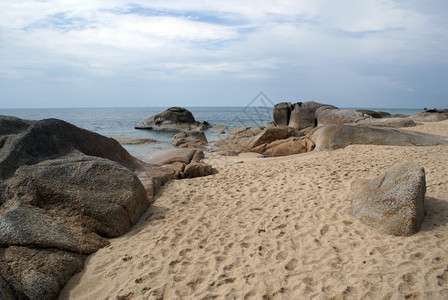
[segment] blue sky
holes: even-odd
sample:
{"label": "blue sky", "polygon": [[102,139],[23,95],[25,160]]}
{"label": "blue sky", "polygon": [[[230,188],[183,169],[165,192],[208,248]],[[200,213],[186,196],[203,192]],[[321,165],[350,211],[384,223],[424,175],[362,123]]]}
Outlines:
{"label": "blue sky", "polygon": [[44,0],[38,1],[16,0],[0,2],[0,108],[46,107],[195,106],[246,106],[261,90],[274,102],[288,101],[293,102],[311,100],[343,107],[370,107],[401,108],[448,107],[448,1],[442,0],[363,0],[290,0],[264,1],[142,0],[130,1]]}

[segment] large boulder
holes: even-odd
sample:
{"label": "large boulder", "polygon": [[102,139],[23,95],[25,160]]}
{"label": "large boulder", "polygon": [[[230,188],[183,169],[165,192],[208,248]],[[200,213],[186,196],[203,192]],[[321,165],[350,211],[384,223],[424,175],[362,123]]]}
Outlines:
{"label": "large boulder", "polygon": [[147,174],[152,174],[151,180],[168,180],[173,174],[159,167],[153,167],[131,156],[117,141],[77,127],[64,121],[53,119],[38,121],[21,120],[13,117],[0,117],[0,233],[0,297],[19,299],[54,299],[67,280],[74,274],[81,270],[86,256],[109,244],[105,237],[117,237],[130,229],[138,220],[151,203],[153,191],[149,192],[133,172],[138,170]]}
{"label": "large boulder", "polygon": [[212,166],[208,164],[199,162],[192,162],[186,166],[184,171],[183,178],[190,178],[201,177],[215,174],[216,170],[212,168]]}
{"label": "large boulder", "polygon": [[[138,169],[143,163],[132,156],[115,140],[77,127],[64,121],[55,119],[49,119],[38,121],[30,121],[17,119],[16,122],[21,130],[16,129],[16,132],[2,130],[3,133],[0,138],[3,142],[0,149],[0,180],[6,179],[12,176],[17,168],[23,165],[29,165],[38,163],[45,160],[52,159],[66,155],[74,151],[87,155],[105,158],[116,162],[132,170]],[[4,124],[6,119],[10,121],[11,117],[0,116],[0,124]]]}
{"label": "large boulder", "polygon": [[287,102],[284,102],[274,105],[273,113],[273,117],[274,121],[277,125],[281,125],[286,126],[289,124],[289,120],[292,108],[292,107],[291,103]]}
{"label": "large boulder", "polygon": [[292,111],[291,112],[288,126],[294,128],[298,130],[300,130],[311,127],[315,127],[316,119],[315,121],[314,111],[310,110],[311,109],[304,108],[299,104],[301,103],[296,103],[293,107]]}
{"label": "large boulder", "polygon": [[424,197],[426,189],[425,176],[425,172],[423,168],[413,163],[405,163],[394,167],[355,191],[349,195],[349,200],[352,202],[348,212],[365,224],[373,227],[391,235],[400,236],[409,236],[417,232],[420,228],[425,216]]}
{"label": "large boulder", "polygon": [[185,108],[177,107],[172,107],[159,114],[154,115],[150,117],[146,120],[137,124],[135,127],[137,129],[145,129],[159,131],[168,131],[179,132],[193,130],[204,130],[212,127],[210,124],[206,122],[201,123],[201,122],[196,121],[192,113]]}
{"label": "large boulder", "polygon": [[173,138],[172,143],[174,146],[182,148],[204,148],[208,143],[207,139],[204,132],[195,130],[196,131],[189,131],[177,133]]}
{"label": "large boulder", "polygon": [[344,125],[331,125],[327,126],[322,126],[315,129],[309,134],[310,138],[315,144],[315,151],[330,150],[334,150],[355,144],[374,145],[407,146],[423,146],[444,145],[448,145],[448,139],[440,136],[411,131],[401,129],[358,126]]}
{"label": "large boulder", "polygon": [[317,126],[329,125],[342,124],[354,123],[364,118],[363,114],[359,112],[351,110],[347,110],[337,109],[329,107],[323,106],[316,110],[315,116],[317,120]]}

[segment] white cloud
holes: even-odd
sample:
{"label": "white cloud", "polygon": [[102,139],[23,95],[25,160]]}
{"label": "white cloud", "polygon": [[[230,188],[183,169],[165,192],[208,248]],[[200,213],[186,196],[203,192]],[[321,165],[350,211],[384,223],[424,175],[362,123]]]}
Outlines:
{"label": "white cloud", "polygon": [[[355,84],[378,88],[404,90],[419,78],[419,68],[447,68],[448,60],[445,54],[448,49],[447,26],[437,9],[422,9],[415,5],[389,0],[374,0],[358,1],[352,0],[250,1],[207,1],[199,0],[185,1],[137,0],[130,2],[116,0],[104,1],[73,0],[25,1],[4,1],[0,3],[0,74],[0,80],[17,80],[38,79],[44,81],[65,80],[69,82],[78,78],[89,78],[93,81],[99,78],[139,80],[165,80],[172,83],[178,80],[260,80],[260,90],[267,80],[281,82],[313,80],[324,82],[332,79],[327,75],[344,76]],[[316,94],[329,94],[333,91],[347,97],[335,84],[329,84],[326,92],[315,89]],[[311,84],[305,87],[311,95],[318,84]],[[431,6],[437,6],[440,0],[431,0]],[[280,88],[272,87],[281,94]],[[298,92],[305,90],[292,89]]]}

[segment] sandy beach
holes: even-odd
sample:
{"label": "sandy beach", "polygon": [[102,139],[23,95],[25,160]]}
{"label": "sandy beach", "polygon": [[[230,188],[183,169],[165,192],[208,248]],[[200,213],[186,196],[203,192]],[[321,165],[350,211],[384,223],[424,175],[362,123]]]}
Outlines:
{"label": "sandy beach", "polygon": [[[98,251],[87,259],[84,271],[73,277],[60,294],[60,299],[312,299],[448,299],[448,146],[415,147],[371,146],[357,145],[330,152],[314,152],[279,158],[234,157],[229,159],[208,157],[206,161],[213,165],[219,172],[215,175],[199,178],[172,181],[161,191],[154,204],[131,231],[119,238],[111,239],[111,245]],[[427,215],[420,231],[411,237],[390,236],[361,223],[347,212],[350,202],[346,199],[351,189],[366,179],[371,179],[400,162],[414,162],[425,168],[427,188],[425,203]],[[419,125],[412,130],[448,136],[448,121]]]}

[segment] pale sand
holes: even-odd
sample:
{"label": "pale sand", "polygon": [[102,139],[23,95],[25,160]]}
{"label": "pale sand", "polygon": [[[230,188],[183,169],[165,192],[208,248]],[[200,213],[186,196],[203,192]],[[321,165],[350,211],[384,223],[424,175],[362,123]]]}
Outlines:
{"label": "pale sand", "polygon": [[[220,172],[212,176],[171,182],[162,192],[155,203],[132,231],[119,238],[111,240],[111,246],[100,250],[88,259],[84,271],[71,279],[61,294],[61,299],[194,299],[213,298],[296,299],[313,298],[360,299],[371,298],[402,299],[406,296],[429,299],[448,299],[448,146],[421,147],[351,146],[337,151],[310,153],[281,158],[250,160],[238,164],[234,162],[245,158],[232,158],[227,161],[211,161]],[[360,179],[372,178],[401,162],[416,162],[426,169],[427,191],[425,201],[427,215],[420,232],[410,237],[397,237],[386,235],[361,223],[348,214],[350,185]],[[448,136],[448,121],[426,124],[413,129]]]}

